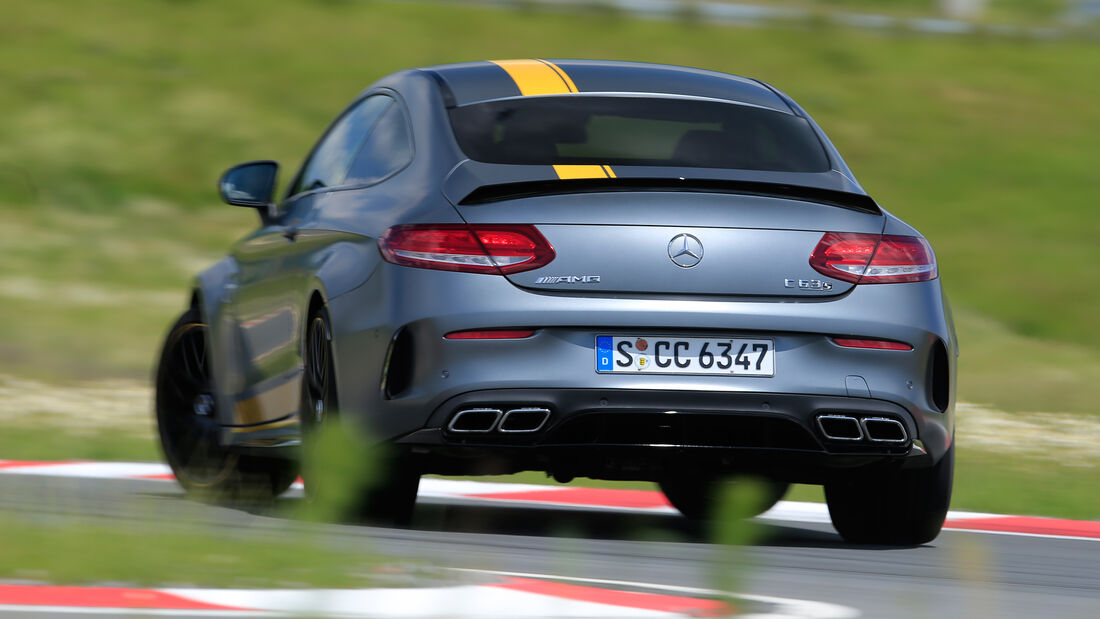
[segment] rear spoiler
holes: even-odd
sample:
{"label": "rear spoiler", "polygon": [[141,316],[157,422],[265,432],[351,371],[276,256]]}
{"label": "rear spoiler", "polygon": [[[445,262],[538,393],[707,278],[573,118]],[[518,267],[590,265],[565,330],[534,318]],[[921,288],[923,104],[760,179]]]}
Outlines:
{"label": "rear spoiler", "polygon": [[481,186],[459,201],[459,205],[474,205],[537,196],[606,192],[663,191],[737,194],[792,199],[829,205],[874,214],[881,214],[881,209],[869,195],[818,188],[760,182],[706,179],[606,178],[600,179],[541,180]]}
{"label": "rear spoiler", "polygon": [[453,204],[464,206],[541,196],[617,192],[662,191],[736,194],[790,199],[828,205],[873,214],[881,214],[882,210],[874,200],[850,180],[835,172],[817,174],[728,170],[615,166],[616,178],[559,179],[551,166],[537,166],[486,164],[467,160],[455,168],[444,181],[444,193]]}

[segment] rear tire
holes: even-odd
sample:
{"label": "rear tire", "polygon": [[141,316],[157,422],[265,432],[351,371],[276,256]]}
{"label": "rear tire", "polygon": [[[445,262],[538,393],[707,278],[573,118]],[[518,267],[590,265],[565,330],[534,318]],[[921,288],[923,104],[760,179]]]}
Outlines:
{"label": "rear tire", "polygon": [[[304,359],[305,375],[303,380],[302,431],[306,454],[317,456],[314,445],[323,426],[334,432],[349,432],[341,426],[338,408],[330,323],[326,312],[322,306],[311,313],[308,324]],[[362,490],[354,504],[348,507],[353,513],[342,515],[385,524],[407,525],[411,521],[419,486],[420,472],[406,457],[380,457],[376,463],[373,478]],[[329,474],[333,471],[314,470],[319,464],[315,461],[306,464],[303,473],[307,497],[316,498],[312,481],[313,476]],[[338,443],[342,449],[357,449],[356,442],[341,439]],[[348,478],[335,483],[357,483],[361,480]],[[386,450],[384,445],[374,447],[381,453]]]}
{"label": "rear tire", "polygon": [[366,521],[399,526],[407,526],[411,523],[417,497],[421,473],[407,457],[392,457],[379,464],[380,470],[377,479],[365,492],[360,503],[359,516]]}
{"label": "rear tire", "polygon": [[[713,511],[717,506],[720,495],[726,484],[745,484],[750,482],[744,481],[694,477],[662,480],[658,485],[671,504],[686,517],[693,520],[703,520],[713,516]],[[762,491],[752,505],[740,506],[741,510],[739,517],[754,517],[767,511],[782,499],[789,488],[789,483],[772,480],[761,480]]]}
{"label": "rear tire", "polygon": [[910,546],[923,544],[935,540],[941,530],[949,507],[952,490],[954,465],[954,444],[935,465],[927,469],[905,470],[860,475],[851,479],[825,485],[825,495],[833,525],[848,543]]}
{"label": "rear tire", "polygon": [[222,499],[270,500],[285,491],[297,477],[297,469],[293,460],[247,456],[234,453],[221,443],[221,431],[209,361],[207,328],[197,310],[192,308],[180,317],[170,331],[163,347],[157,369],[155,405],[159,439],[165,457],[179,483],[190,494]]}

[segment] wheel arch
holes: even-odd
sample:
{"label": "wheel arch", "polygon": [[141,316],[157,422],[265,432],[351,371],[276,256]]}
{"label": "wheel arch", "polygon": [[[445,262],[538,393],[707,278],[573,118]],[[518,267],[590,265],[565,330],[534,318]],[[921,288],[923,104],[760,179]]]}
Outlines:
{"label": "wheel arch", "polygon": [[198,309],[202,318],[208,322],[218,316],[219,305],[226,300],[234,284],[238,270],[235,260],[227,256],[214,265],[195,276],[191,286],[190,303],[193,308]]}
{"label": "wheel arch", "polygon": [[306,316],[312,316],[317,310],[327,308],[327,300],[319,288],[315,288],[309,295],[309,300],[307,306],[307,311]]}
{"label": "wheel arch", "polygon": [[[308,375],[309,370],[306,357],[311,323],[314,315],[320,313],[324,316],[328,334],[329,355],[335,399],[337,406],[340,401],[340,370],[341,364],[337,350],[332,315],[328,308],[328,298],[320,282],[311,288],[307,296],[306,309],[301,322],[301,332],[299,338],[299,352],[303,370],[302,374],[303,388],[303,394],[305,389],[305,381],[309,380]],[[334,413],[339,413],[339,409],[335,409]]]}
{"label": "wheel arch", "polygon": [[[299,343],[299,355],[304,371],[306,364],[306,352],[310,323],[314,314],[320,311],[325,312],[332,355],[331,364],[332,362],[336,371],[339,367],[339,363],[336,358],[331,313],[328,312],[328,298],[319,282],[310,288],[311,289],[307,296],[306,309],[300,326]],[[339,377],[338,372],[334,376],[334,381]],[[303,372],[303,381],[305,377]]]}
{"label": "wheel arch", "polygon": [[195,276],[192,282],[189,298],[189,307],[197,312],[201,321],[207,325],[207,343],[210,351],[211,376],[220,422],[224,425],[232,424],[235,405],[232,394],[241,375],[240,354],[235,332],[227,325],[223,325],[222,314],[235,286],[238,269],[236,262],[232,257],[228,256]]}
{"label": "wheel arch", "polygon": [[378,263],[370,258],[378,255],[372,244],[340,242],[333,245],[326,251],[323,259],[310,279],[306,294],[299,298],[305,299],[305,312],[302,316],[299,335],[299,354],[304,366],[306,345],[310,319],[318,310],[326,312],[328,332],[332,349],[332,362],[336,371],[335,378],[339,377],[340,362],[336,344],[336,326],[329,308],[331,299],[342,295],[359,286],[370,277]]}

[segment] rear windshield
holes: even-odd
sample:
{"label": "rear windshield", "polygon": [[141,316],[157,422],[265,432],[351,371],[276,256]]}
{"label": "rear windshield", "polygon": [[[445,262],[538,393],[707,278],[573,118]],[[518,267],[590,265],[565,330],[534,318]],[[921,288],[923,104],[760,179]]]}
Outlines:
{"label": "rear windshield", "polygon": [[485,102],[451,109],[451,122],[460,147],[470,159],[490,163],[543,165],[548,164],[591,164],[720,168],[796,172],[824,172],[830,168],[825,150],[806,120],[793,115],[745,105],[686,99],[573,95],[524,98]]}

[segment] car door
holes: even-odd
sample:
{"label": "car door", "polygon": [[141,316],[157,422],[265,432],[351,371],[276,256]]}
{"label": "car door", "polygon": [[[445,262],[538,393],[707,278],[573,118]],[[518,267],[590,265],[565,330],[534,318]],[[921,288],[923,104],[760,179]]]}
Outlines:
{"label": "car door", "polygon": [[372,95],[358,101],[336,120],[318,143],[293,181],[278,215],[235,245],[232,255],[237,265],[235,288],[229,304],[241,351],[234,393],[234,425],[255,425],[278,420],[297,412],[302,370],[299,341],[306,310],[309,254],[316,252],[321,240],[314,232],[318,206],[329,192],[348,186],[350,168],[378,120],[393,103],[393,99],[385,95]]}

